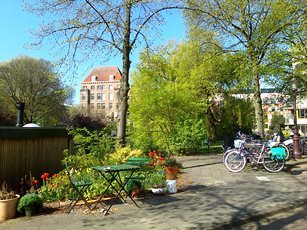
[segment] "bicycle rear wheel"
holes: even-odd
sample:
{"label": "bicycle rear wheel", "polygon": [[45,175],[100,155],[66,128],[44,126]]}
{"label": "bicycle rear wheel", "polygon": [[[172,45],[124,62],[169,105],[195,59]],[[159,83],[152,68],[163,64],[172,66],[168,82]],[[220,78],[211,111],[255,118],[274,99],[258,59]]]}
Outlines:
{"label": "bicycle rear wheel", "polygon": [[241,154],[239,150],[233,150],[228,152],[225,158],[225,162],[224,163],[226,167],[229,171],[237,173],[238,172],[242,171],[246,165],[247,161],[246,162],[246,157]]}
{"label": "bicycle rear wheel", "polygon": [[281,144],[279,144],[275,147],[281,147],[285,149],[286,156],[285,160],[288,161],[290,158],[290,152],[287,146],[283,144],[279,143]]}
{"label": "bicycle rear wheel", "polygon": [[270,172],[274,172],[273,173],[281,171],[284,168],[285,164],[285,160],[281,160],[273,159],[270,157],[268,156],[264,158],[264,160],[263,164],[265,169]]}

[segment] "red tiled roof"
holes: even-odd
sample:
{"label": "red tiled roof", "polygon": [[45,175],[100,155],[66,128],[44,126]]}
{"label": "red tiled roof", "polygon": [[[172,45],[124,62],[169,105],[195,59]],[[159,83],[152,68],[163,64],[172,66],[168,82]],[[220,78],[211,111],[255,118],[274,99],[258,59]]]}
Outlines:
{"label": "red tiled roof", "polygon": [[92,78],[92,76],[96,76],[97,77],[96,81],[109,81],[109,77],[110,75],[114,75],[115,76],[114,80],[120,80],[122,77],[120,70],[116,67],[96,67],[86,78],[83,82],[91,82]]}

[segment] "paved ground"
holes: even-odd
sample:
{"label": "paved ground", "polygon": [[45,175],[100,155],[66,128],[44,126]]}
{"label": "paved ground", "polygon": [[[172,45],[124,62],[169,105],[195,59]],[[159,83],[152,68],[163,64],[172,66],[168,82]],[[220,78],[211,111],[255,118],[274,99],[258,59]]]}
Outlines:
{"label": "paved ground", "polygon": [[[192,183],[177,193],[163,196],[155,196],[138,202],[142,208],[138,209],[132,204],[125,205],[121,204],[114,206],[113,213],[107,216],[75,213],[38,216],[29,219],[23,218],[18,218],[4,222],[0,222],[0,229],[69,229],[188,229],[231,229],[235,228],[242,229],[244,225],[248,229],[262,229],[258,226],[266,226],[261,220],[287,212],[301,210],[307,212],[304,206],[307,202],[307,159],[302,159],[295,162],[288,162],[291,166],[291,172],[269,173],[260,169],[248,167],[241,173],[229,173],[221,162],[221,155],[210,155],[208,156],[189,156],[181,159],[185,168],[182,176]],[[286,218],[279,226],[288,224]],[[254,222],[258,224],[253,226]]]}

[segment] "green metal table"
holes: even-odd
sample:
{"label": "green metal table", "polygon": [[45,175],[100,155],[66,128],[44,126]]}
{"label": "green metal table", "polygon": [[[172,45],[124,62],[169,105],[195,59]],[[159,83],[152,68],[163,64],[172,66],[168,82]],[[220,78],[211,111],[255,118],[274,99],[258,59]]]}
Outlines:
{"label": "green metal table", "polygon": [[[134,173],[136,171],[140,169],[140,166],[135,165],[123,164],[117,164],[119,165],[100,166],[96,166],[92,168],[97,171],[108,183],[108,185],[104,192],[101,195],[94,208],[100,203],[103,197],[109,189],[110,188],[112,188],[115,193],[116,197],[116,198],[120,198],[124,203],[127,203],[123,196],[122,197],[121,193],[123,190],[126,194],[138,208],[140,208],[138,205],[131,196],[127,190],[126,192],[125,186]],[[121,173],[123,172],[127,172],[129,176],[126,176],[127,180],[122,180]],[[111,204],[108,208],[105,213],[105,215],[107,215],[113,204],[111,202]],[[117,189],[115,185],[112,183],[116,183],[119,187],[119,189]]]}

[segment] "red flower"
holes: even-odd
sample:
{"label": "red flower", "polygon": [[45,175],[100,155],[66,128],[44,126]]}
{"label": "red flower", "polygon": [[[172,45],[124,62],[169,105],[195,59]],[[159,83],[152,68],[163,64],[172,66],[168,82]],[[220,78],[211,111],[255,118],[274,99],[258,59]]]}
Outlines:
{"label": "red flower", "polygon": [[46,180],[48,180],[49,174],[50,173],[43,173],[45,174],[41,175],[41,179]]}
{"label": "red flower", "polygon": [[58,174],[54,174],[53,177],[58,177]]}
{"label": "red flower", "polygon": [[151,157],[153,156],[153,152],[149,152],[148,154],[150,158]]}
{"label": "red flower", "polygon": [[163,164],[163,163],[165,159],[163,157],[159,157],[159,163],[160,165]]}
{"label": "red flower", "polygon": [[34,186],[38,184],[38,180],[32,180],[31,182],[32,186]]}

